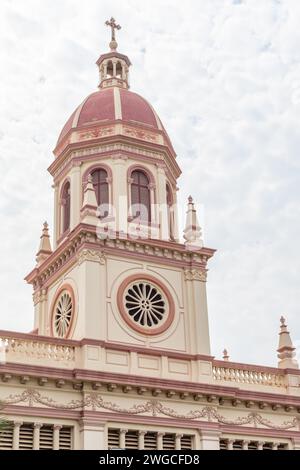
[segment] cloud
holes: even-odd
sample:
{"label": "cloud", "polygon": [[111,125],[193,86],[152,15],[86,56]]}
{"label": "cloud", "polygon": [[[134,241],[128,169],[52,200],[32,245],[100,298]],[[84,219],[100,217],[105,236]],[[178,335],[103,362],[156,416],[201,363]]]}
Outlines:
{"label": "cloud", "polygon": [[209,312],[213,353],[219,357],[225,345],[234,360],[275,365],[279,316],[285,312],[294,338],[299,341],[300,329],[299,311],[300,252],[298,246],[300,227],[299,190],[300,96],[299,33],[298,22],[300,6],[298,1],[253,0],[149,1],[90,0],[85,6],[79,0],[43,1],[2,0],[0,9],[1,69],[0,157],[1,165],[0,213],[2,222],[0,286],[1,328],[27,331],[32,328],[33,310],[29,287],[24,284],[23,277],[33,267],[42,221],[52,221],[52,198],[51,179],[46,170],[53,158],[51,153],[63,124],[74,109],[97,85],[96,58],[107,49],[108,33],[102,23],[113,14],[124,27],[119,35],[120,50],[128,54],[133,62],[131,77],[132,89],[149,100],[162,118],[175,147],[182,170],[180,199],[183,203],[190,192],[201,205],[200,220],[204,228],[206,245],[219,249],[210,265],[208,288]]}

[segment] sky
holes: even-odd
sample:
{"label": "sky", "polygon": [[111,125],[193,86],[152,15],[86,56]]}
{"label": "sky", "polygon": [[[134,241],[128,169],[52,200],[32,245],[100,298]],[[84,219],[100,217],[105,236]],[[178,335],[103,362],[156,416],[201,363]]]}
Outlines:
{"label": "sky", "polygon": [[219,359],[226,346],[233,361],[275,366],[280,316],[285,314],[295,345],[300,349],[300,165],[300,55],[300,0],[121,0],[25,0],[0,0],[0,163],[1,173],[0,196],[1,239],[0,248],[0,329],[30,332],[33,325],[32,289],[22,280],[34,266],[42,225],[46,219],[53,228],[53,193],[51,177],[46,170],[54,159],[52,152],[61,129],[69,116],[88,94],[96,90],[99,76],[95,64],[100,54],[108,50],[109,32],[103,23],[113,15],[123,28],[118,34],[119,50],[131,58],[131,89],[149,100],[164,123],[178,156],[178,162],[183,172],[179,181],[181,205],[191,193],[198,204],[200,223],[204,232],[205,245],[218,250],[210,264],[207,288],[212,352]]}

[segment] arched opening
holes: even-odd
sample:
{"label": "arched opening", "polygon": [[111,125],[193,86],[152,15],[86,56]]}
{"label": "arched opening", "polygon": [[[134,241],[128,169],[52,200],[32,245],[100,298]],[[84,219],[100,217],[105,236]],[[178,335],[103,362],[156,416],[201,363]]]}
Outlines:
{"label": "arched opening", "polygon": [[116,77],[120,79],[122,78],[122,67],[120,62],[117,62],[116,67]]}
{"label": "arched opening", "polygon": [[107,77],[105,78],[112,78],[113,76],[113,65],[112,61],[109,61],[107,65]]}
{"label": "arched opening", "polygon": [[167,212],[168,210],[168,224],[169,236],[170,240],[174,241],[175,237],[174,236],[174,219],[173,200],[173,195],[170,187],[168,183],[166,186]]}
{"label": "arched opening", "polygon": [[109,191],[108,178],[107,171],[103,169],[95,169],[91,174],[94,188],[96,195],[97,202],[100,216],[98,217],[103,218],[108,216],[109,210]]}
{"label": "arched opening", "polygon": [[132,173],[131,177],[132,181],[131,186],[131,212],[134,219],[138,218],[142,221],[151,222],[151,206],[150,197],[149,180],[146,174],[143,171],[137,170]]}
{"label": "arched opening", "polygon": [[70,183],[68,180],[64,185],[62,193],[62,197],[61,201],[62,207],[62,233],[64,233],[70,229],[70,220],[71,200],[70,187]]}

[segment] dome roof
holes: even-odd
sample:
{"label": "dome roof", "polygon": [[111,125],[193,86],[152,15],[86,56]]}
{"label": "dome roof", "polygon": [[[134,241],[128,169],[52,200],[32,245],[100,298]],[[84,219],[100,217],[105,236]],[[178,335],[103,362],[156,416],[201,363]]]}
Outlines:
{"label": "dome roof", "polygon": [[66,123],[58,139],[58,144],[62,141],[67,134],[73,129],[77,129],[97,123],[103,123],[107,121],[123,120],[123,121],[140,125],[146,126],[150,129],[163,132],[169,142],[169,139],[158,116],[149,103],[139,95],[128,90],[117,87],[110,87],[98,91],[88,96],[86,100],[77,108]]}

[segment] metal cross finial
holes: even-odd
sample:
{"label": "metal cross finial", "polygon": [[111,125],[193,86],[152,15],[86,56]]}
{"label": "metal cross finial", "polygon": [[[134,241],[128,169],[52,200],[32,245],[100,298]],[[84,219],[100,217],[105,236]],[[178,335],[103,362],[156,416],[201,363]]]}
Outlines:
{"label": "metal cross finial", "polygon": [[120,30],[121,28],[121,26],[117,24],[116,23],[115,19],[113,17],[109,20],[111,21],[106,21],[105,25],[111,27],[112,37],[112,41],[116,41],[115,32],[115,30]]}

